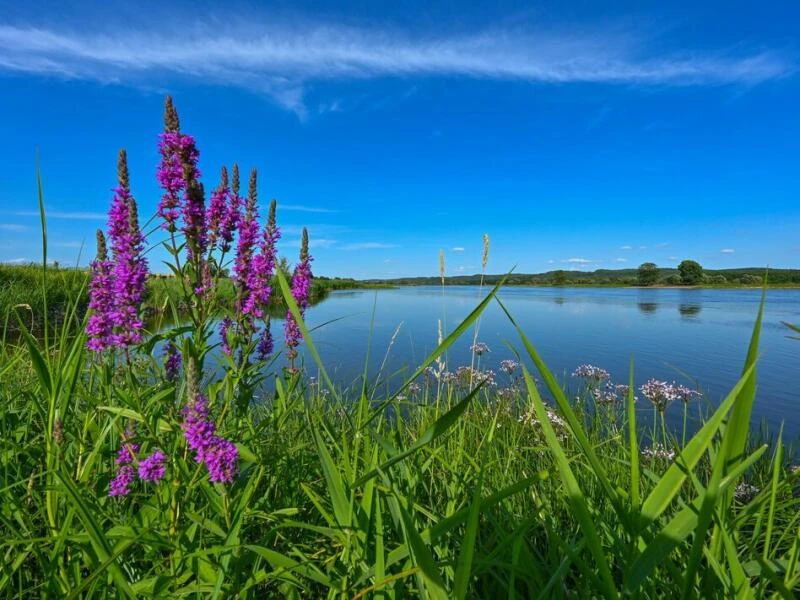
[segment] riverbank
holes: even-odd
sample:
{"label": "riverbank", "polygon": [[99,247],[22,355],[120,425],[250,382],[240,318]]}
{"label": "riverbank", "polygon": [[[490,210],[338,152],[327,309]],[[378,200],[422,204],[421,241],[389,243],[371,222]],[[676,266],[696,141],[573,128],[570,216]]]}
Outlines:
{"label": "riverbank", "polygon": [[[213,370],[202,330],[176,336],[181,363],[162,362],[147,342],[111,367],[110,357],[88,356],[82,331],[47,349],[32,339],[26,348],[0,348],[0,465],[6,481],[0,489],[0,514],[7,548],[0,591],[38,590],[47,595],[80,592],[129,596],[236,595],[243,597],[369,597],[375,594],[442,598],[583,595],[659,597],[687,586],[693,594],[726,597],[734,584],[719,580],[747,564],[736,585],[748,587],[755,598],[779,590],[800,590],[799,543],[800,472],[779,438],[763,439],[748,429],[753,398],[756,345],[751,347],[743,376],[691,440],[664,426],[658,390],[605,388],[603,370],[588,366],[575,371],[585,381],[575,399],[559,386],[521,330],[517,341],[525,360],[505,365],[510,385],[497,390],[479,370],[462,369],[451,379],[438,370],[438,361],[457,340],[452,335],[412,369],[397,393],[386,393],[377,380],[346,390],[330,384],[324,362],[309,363],[296,372],[282,371],[268,360]],[[210,463],[194,456],[185,407],[199,402],[209,412],[214,440],[230,440],[239,457],[229,479],[213,481]],[[653,400],[654,428],[637,423],[634,394]],[[455,329],[468,333],[492,298],[488,298]],[[697,547],[716,562],[718,569],[703,569],[694,559]],[[275,380],[274,392],[265,396],[258,381]],[[723,538],[728,551],[714,549],[714,536]],[[306,345],[316,345],[301,319]],[[536,383],[525,365],[536,368]]]}

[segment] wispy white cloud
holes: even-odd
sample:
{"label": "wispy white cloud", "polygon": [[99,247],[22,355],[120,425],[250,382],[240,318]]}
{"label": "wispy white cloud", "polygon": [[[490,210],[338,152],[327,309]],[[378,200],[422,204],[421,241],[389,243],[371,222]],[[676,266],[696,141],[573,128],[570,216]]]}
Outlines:
{"label": "wispy white cloud", "polygon": [[168,23],[135,29],[128,23],[104,23],[102,31],[84,23],[75,27],[35,27],[11,24],[0,25],[0,70],[99,82],[153,87],[175,79],[222,85],[231,85],[270,95],[278,104],[304,115],[304,88],[309,82],[436,75],[563,84],[572,82],[635,85],[688,85],[755,84],[791,74],[796,66],[778,52],[740,49],[655,54],[648,39],[620,28],[603,31],[588,31],[575,27],[548,33],[531,27],[514,29],[492,27],[466,34],[412,35],[403,31],[302,22],[284,23],[244,14],[202,21],[184,15],[180,28]]}
{"label": "wispy white cloud", "polygon": [[619,248],[621,250],[632,250],[633,247],[630,245],[624,245]]}
{"label": "wispy white cloud", "polygon": [[[106,220],[107,214],[99,212],[65,211],[47,211],[45,216],[49,219],[87,220]],[[26,211],[2,211],[6,214],[25,217],[40,217],[39,211]],[[0,62],[2,61],[2,57],[0,57]]]}
{"label": "wispy white cloud", "polygon": [[278,204],[278,209],[281,210],[301,212],[316,213],[336,213],[340,212],[339,210],[320,207],[309,206],[305,205],[287,204]]}
{"label": "wispy white cloud", "polygon": [[671,243],[667,242],[662,242],[654,245],[654,248],[662,248],[669,247]]}
{"label": "wispy white cloud", "polygon": [[465,248],[463,247],[457,246],[450,249],[454,252],[464,252]]}
{"label": "wispy white cloud", "polygon": [[27,231],[28,227],[23,225],[17,224],[0,224],[0,230],[4,231],[13,232],[17,233]]}
{"label": "wispy white cloud", "polygon": [[671,261],[676,262],[679,260],[677,256],[669,256],[668,255],[667,260]]}
{"label": "wispy white cloud", "polygon": [[731,254],[735,253],[735,249],[731,248],[724,248],[720,250],[721,253],[726,254]]}
{"label": "wispy white cloud", "polygon": [[597,261],[595,261],[588,259],[577,257],[573,258],[569,258],[564,261],[565,262],[575,264],[590,264]]}
{"label": "wispy white cloud", "polygon": [[395,248],[398,246],[394,244],[379,242],[362,242],[360,243],[352,243],[341,246],[342,250],[352,251],[357,250],[382,249],[386,249]]}
{"label": "wispy white cloud", "polygon": [[628,259],[624,258],[618,258],[614,259],[614,262],[618,263],[622,263],[627,262]]}

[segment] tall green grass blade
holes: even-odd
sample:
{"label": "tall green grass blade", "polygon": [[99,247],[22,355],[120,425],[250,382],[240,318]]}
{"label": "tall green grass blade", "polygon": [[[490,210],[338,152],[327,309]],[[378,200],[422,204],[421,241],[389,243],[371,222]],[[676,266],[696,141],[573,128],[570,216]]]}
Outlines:
{"label": "tall green grass blade", "polygon": [[608,598],[617,598],[618,594],[605,553],[596,527],[585,497],[569,464],[569,460],[557,438],[546,409],[541,399],[531,376],[527,369],[523,366],[523,374],[528,394],[534,405],[543,432],[549,448],[555,460],[571,506],[586,538],[586,543],[599,571],[603,586],[603,593]]}
{"label": "tall green grass blade", "polygon": [[128,598],[136,598],[126,578],[118,564],[114,561],[109,560],[114,552],[100,525],[93,515],[101,514],[96,506],[89,503],[86,499],[81,497],[80,493],[69,477],[59,473],[55,474],[65,490],[69,499],[79,518],[85,527],[93,548],[99,560],[103,563],[108,563],[108,571],[114,581],[118,592]]}
{"label": "tall green grass blade", "polygon": [[[640,475],[638,435],[636,427],[635,397],[634,394],[634,364],[632,358],[629,371],[628,391],[626,395],[628,426],[630,461],[630,493],[629,491],[630,502],[635,515],[638,515],[641,508],[640,503]],[[639,535],[635,531],[634,536]]]}
{"label": "tall green grass blade", "polygon": [[453,597],[459,600],[464,600],[467,596],[471,578],[479,523],[483,476],[479,474],[466,523],[466,530],[460,546],[458,563],[455,575]]}
{"label": "tall green grass blade", "polygon": [[408,449],[397,454],[376,468],[357,480],[353,485],[357,487],[377,476],[380,472],[384,472],[390,467],[416,452],[421,448],[431,443],[449,430],[458,420],[481,389],[482,384],[475,387],[466,397],[438,419],[428,428],[419,437]]}
{"label": "tall green grass blade", "polygon": [[319,431],[317,427],[312,427],[312,434],[315,445],[321,464],[331,502],[338,526],[344,528],[349,528],[352,524],[352,514],[351,507],[342,477],[336,464],[331,456],[325,443],[320,436]]}
{"label": "tall green grass blade", "polygon": [[645,527],[657,519],[667,508],[678,494],[690,471],[694,469],[712,442],[716,434],[754,369],[753,365],[746,372],[712,415],[698,432],[680,452],[679,456],[660,479],[643,503],[641,513],[641,526]]}
{"label": "tall green grass blade", "polygon": [[[687,505],[668,521],[653,539],[648,541],[646,547],[630,566],[626,574],[624,588],[626,593],[634,594],[645,580],[673,549],[684,542],[697,526],[699,512],[701,507],[702,497],[698,497],[692,503]],[[735,484],[736,479],[755,463],[764,453],[767,446],[763,446],[740,464],[720,481],[719,488],[722,492]]]}

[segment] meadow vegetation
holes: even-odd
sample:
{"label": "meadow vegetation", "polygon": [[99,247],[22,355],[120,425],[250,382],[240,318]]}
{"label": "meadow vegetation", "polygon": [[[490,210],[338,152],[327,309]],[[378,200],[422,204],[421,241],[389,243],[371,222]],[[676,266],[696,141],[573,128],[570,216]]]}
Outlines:
{"label": "meadow vegetation", "polygon": [[[21,312],[19,343],[0,345],[0,593],[17,597],[558,598],[590,597],[791,598],[800,588],[800,476],[779,435],[771,444],[756,442],[750,431],[761,321],[759,312],[740,379],[692,437],[664,426],[666,404],[695,401],[692,390],[653,380],[635,390],[633,364],[628,381],[613,384],[604,370],[587,364],[577,368],[578,399],[547,369],[526,332],[505,312],[519,336],[499,375],[480,369],[479,318],[490,302],[502,305],[496,281],[465,320],[442,333],[438,347],[393,388],[364,374],[358,386],[342,390],[330,379],[303,318],[314,287],[307,234],[291,274],[278,267],[275,247],[280,235],[274,202],[265,225],[259,221],[255,172],[246,199],[223,176],[207,206],[197,179],[195,140],[181,131],[176,113],[168,100],[158,176],[166,192],[159,206],[177,290],[162,297],[167,312],[184,314],[171,325],[151,329],[140,310],[148,291],[145,246],[122,155],[107,233],[102,232],[88,282],[89,312],[81,311],[81,288],[66,294],[60,322],[48,322],[51,273],[45,255],[34,286],[43,303],[42,335],[32,336]],[[454,369],[445,362],[448,348],[463,335],[473,335],[473,364]],[[282,345],[273,341],[270,305],[274,295],[285,305]],[[650,428],[638,422],[637,404],[650,402],[655,415]],[[297,352],[305,344],[307,365]]]}

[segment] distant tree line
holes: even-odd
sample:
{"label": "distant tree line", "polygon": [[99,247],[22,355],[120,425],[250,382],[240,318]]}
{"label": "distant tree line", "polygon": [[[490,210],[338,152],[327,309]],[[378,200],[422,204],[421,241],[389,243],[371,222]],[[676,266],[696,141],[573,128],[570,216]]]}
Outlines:
{"label": "distant tree line", "polygon": [[[737,286],[761,286],[766,272],[769,285],[800,285],[800,269],[771,269],[767,272],[766,268],[705,269],[695,260],[684,260],[676,267],[662,268],[653,263],[643,263],[639,268],[617,269],[600,269],[593,271],[576,271],[556,270],[538,274],[510,274],[505,281],[505,285],[574,286],[652,286],[656,285],[679,286],[714,285]],[[360,283],[387,285],[441,285],[441,279],[437,276],[425,277],[410,277],[390,279],[371,279]],[[445,285],[477,285],[481,283],[481,274],[445,276]],[[484,285],[494,285],[503,279],[503,275],[484,275],[483,280]]]}

